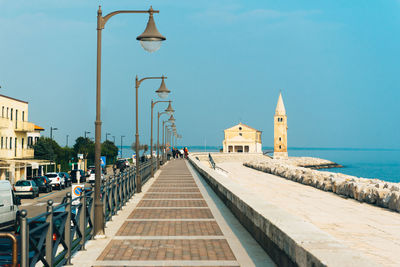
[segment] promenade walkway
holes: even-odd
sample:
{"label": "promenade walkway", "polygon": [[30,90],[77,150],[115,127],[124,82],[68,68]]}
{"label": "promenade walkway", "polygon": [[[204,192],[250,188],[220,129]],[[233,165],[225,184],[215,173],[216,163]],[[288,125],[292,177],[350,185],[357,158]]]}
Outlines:
{"label": "promenade walkway", "polygon": [[108,227],[106,231],[107,239],[91,241],[87,247],[87,251],[79,252],[72,260],[74,265],[79,266],[238,266],[275,266],[268,256],[239,223],[207,185],[202,182],[186,160],[173,160],[163,167],[156,177],[143,187],[143,193],[135,196],[136,200],[128,205],[124,212],[113,219],[115,225]]}

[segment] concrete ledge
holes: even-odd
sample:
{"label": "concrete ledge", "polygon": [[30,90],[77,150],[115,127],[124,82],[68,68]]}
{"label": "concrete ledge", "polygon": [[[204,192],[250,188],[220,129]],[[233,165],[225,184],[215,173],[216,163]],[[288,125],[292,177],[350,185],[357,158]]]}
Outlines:
{"label": "concrete ledge", "polygon": [[213,189],[226,205],[235,215],[241,223],[261,245],[278,266],[378,266],[359,252],[352,250],[312,224],[303,220],[284,211],[278,207],[269,203],[259,201],[256,196],[239,185],[200,162],[193,157],[189,156],[189,161]]}

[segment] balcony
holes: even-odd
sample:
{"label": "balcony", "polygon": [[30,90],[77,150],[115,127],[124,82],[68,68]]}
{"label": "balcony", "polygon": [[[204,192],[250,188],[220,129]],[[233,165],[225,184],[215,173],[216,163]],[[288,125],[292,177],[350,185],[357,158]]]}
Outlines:
{"label": "balcony", "polygon": [[34,158],[34,149],[23,149],[21,155],[22,153],[22,157],[20,158]]}
{"label": "balcony", "polygon": [[[34,130],[34,123],[23,121],[18,121],[15,126],[16,126],[14,130],[17,132],[33,132]],[[15,121],[12,122],[15,123]]]}

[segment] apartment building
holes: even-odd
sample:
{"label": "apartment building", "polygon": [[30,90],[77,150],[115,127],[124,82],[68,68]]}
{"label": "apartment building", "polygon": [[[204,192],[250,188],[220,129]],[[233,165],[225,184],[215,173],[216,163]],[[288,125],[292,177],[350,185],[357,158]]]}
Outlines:
{"label": "apartment building", "polygon": [[39,169],[41,165],[48,165],[50,162],[39,160],[34,160],[34,154],[33,145],[40,135],[40,131],[45,129],[34,125],[36,124],[28,121],[28,102],[0,94],[0,179],[2,180],[7,179],[14,183],[20,179],[26,179],[28,173],[33,174],[35,169]]}

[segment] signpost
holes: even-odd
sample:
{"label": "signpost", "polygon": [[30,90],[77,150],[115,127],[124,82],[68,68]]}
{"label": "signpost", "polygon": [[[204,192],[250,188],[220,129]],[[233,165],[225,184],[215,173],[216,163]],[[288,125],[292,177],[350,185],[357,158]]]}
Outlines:
{"label": "signpost", "polygon": [[75,184],[77,185],[72,185],[71,189],[72,191],[72,203],[73,205],[77,205],[81,202],[80,201],[78,198],[81,196],[83,189],[84,191],[84,185],[82,184]]}

